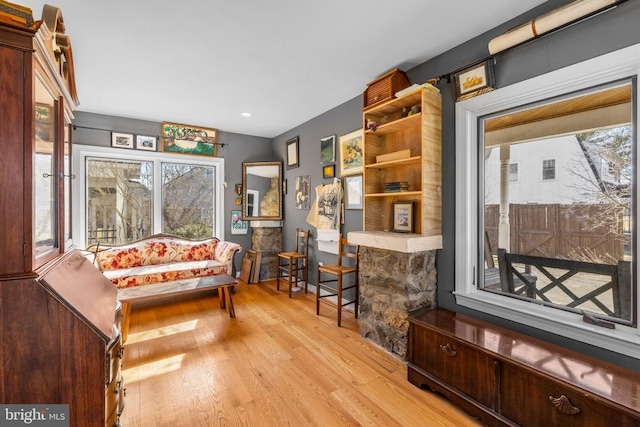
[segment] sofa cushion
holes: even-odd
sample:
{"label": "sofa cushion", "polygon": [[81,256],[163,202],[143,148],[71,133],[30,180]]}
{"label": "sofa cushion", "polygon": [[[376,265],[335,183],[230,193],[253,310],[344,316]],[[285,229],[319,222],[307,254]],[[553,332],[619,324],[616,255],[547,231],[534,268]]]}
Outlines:
{"label": "sofa cushion", "polygon": [[210,275],[229,274],[227,264],[214,260],[198,260],[200,261],[175,262],[167,264],[147,265],[104,271],[102,274],[119,288],[126,288],[175,280],[185,279]]}
{"label": "sofa cushion", "polygon": [[[213,259],[218,259],[222,262],[228,261],[239,245],[226,241],[222,248],[215,249],[219,243],[218,239],[213,238],[202,241],[192,241],[176,238],[158,237],[133,243],[100,250],[96,255],[96,261],[100,270],[104,272],[112,270],[170,263],[185,261],[193,261]],[[220,259],[216,256],[219,252],[226,259]]]}

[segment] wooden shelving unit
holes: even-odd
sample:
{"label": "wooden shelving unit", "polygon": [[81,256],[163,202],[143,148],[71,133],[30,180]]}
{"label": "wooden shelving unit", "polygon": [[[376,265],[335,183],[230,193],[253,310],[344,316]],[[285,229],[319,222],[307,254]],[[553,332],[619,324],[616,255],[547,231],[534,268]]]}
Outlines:
{"label": "wooden shelving unit", "polygon": [[[400,245],[401,251],[409,251],[410,247],[418,250],[437,249],[441,247],[441,99],[439,91],[430,84],[400,98],[396,98],[370,108],[365,108],[363,113],[364,139],[364,192],[363,231],[349,233],[349,241],[367,246],[376,246],[382,235],[389,233],[389,237],[395,240],[421,239],[424,244],[409,242]],[[392,233],[392,211],[394,202],[413,202],[414,233],[409,234]],[[385,183],[403,181],[409,183],[409,191],[395,192],[384,192]],[[387,161],[377,162],[377,156],[398,152],[408,149],[409,157]],[[407,115],[407,111],[413,108],[414,113]],[[375,130],[368,125],[375,122]],[[419,111],[414,110],[419,106]]]}

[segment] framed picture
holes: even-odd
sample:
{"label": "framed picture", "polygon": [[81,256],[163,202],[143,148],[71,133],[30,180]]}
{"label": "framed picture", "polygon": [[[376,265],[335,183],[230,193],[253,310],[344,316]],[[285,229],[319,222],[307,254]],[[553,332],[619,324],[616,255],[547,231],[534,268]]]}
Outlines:
{"label": "framed picture", "polygon": [[162,150],[168,152],[212,156],[216,156],[216,149],[217,131],[213,129],[163,122],[162,125]]}
{"label": "framed picture", "polygon": [[300,176],[296,177],[295,186],[296,205],[296,209],[300,210],[304,209],[308,210],[310,207],[310,176]]}
{"label": "framed picture", "polygon": [[363,175],[359,174],[361,175],[348,176],[344,178],[345,209],[363,209]]}
{"label": "framed picture", "polygon": [[241,211],[237,210],[231,210],[231,234],[235,235],[248,234],[248,222],[242,219]]}
{"label": "framed picture", "polygon": [[392,231],[402,233],[413,233],[413,202],[397,202],[393,204]]}
{"label": "framed picture", "polygon": [[134,141],[133,134],[128,134],[112,132],[112,141],[111,143],[112,147],[121,148],[125,148],[130,149],[134,148]]}
{"label": "framed picture", "polygon": [[156,145],[157,140],[156,137],[150,136],[136,135],[136,149],[152,151],[156,151],[157,143]]}
{"label": "framed picture", "polygon": [[495,88],[495,80],[494,69],[492,60],[488,60],[484,62],[466,69],[454,75],[456,92],[456,100],[459,101],[484,93],[491,91]]}
{"label": "framed picture", "polygon": [[335,134],[331,136],[325,137],[321,139],[321,164],[331,163],[335,162],[335,138],[336,140]]}
{"label": "framed picture", "polygon": [[298,160],[299,149],[298,144],[299,140],[297,136],[286,141],[287,169],[291,169],[299,167],[299,158]]}
{"label": "framed picture", "polygon": [[324,165],[322,169],[323,173],[323,179],[327,179],[335,177],[335,164],[332,164],[328,165]]}
{"label": "framed picture", "polygon": [[340,162],[340,175],[342,176],[352,174],[363,173],[363,132],[361,128],[357,130],[344,135],[340,136],[339,140]]}

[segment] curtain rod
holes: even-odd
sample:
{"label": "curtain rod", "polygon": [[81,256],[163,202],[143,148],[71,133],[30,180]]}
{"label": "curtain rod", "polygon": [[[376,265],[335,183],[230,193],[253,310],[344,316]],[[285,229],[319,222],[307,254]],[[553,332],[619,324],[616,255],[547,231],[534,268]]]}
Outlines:
{"label": "curtain rod", "polygon": [[450,84],[452,75],[456,74],[466,69],[493,59],[495,62],[495,57],[503,53],[509,52],[511,50],[552,34],[568,27],[615,8],[629,0],[619,0],[614,3],[589,13],[543,33],[537,34],[533,37],[517,44],[504,49],[494,54],[491,54],[448,73],[441,75],[435,79],[437,85],[441,80],[446,79]]}
{"label": "curtain rod", "polygon": [[[124,131],[109,129],[99,128],[86,126],[76,125],[72,125],[73,129],[74,130],[79,129],[83,129],[101,131],[107,132],[128,133],[132,133],[136,135],[146,135],[148,134],[142,134],[128,131]],[[228,143],[213,142],[212,145],[217,145],[223,147],[227,147]],[[157,138],[161,138],[161,135],[148,135],[149,136],[153,136]]]}

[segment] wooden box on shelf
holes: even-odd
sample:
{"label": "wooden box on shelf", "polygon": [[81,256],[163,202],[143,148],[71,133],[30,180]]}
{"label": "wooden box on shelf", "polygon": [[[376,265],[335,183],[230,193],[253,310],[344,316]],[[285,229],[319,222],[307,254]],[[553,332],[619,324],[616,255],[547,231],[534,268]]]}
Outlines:
{"label": "wooden box on shelf", "polygon": [[[434,237],[429,242],[441,242],[441,159],[441,99],[439,91],[431,85],[426,86],[399,98],[391,99],[372,108],[364,108],[364,201],[365,205],[363,223],[364,232],[387,232],[392,229],[393,204],[400,201],[413,201],[414,209],[415,227],[414,234],[405,238]],[[385,183],[406,181],[409,185],[409,191],[393,192],[385,192]]]}
{"label": "wooden box on shelf", "polygon": [[393,98],[395,93],[410,86],[409,80],[405,73],[397,68],[394,69],[372,81],[367,84],[367,88],[363,95],[364,108],[370,108],[378,104]]}

